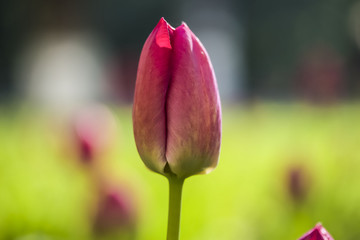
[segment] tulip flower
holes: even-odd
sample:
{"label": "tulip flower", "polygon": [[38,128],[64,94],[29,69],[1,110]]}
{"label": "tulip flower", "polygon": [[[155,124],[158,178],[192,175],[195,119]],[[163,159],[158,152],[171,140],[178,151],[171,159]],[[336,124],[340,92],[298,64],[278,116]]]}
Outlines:
{"label": "tulip flower", "polygon": [[221,129],[221,120],[220,103],[215,76],[209,57],[200,41],[191,31],[185,23],[175,29],[162,18],[145,42],[140,58],[136,83],[133,113],[134,134],[138,151],[146,166],[154,171],[165,175],[169,171],[182,179],[194,174],[210,172],[217,165],[220,147]]}
{"label": "tulip flower", "polygon": [[177,239],[178,232],[170,226],[178,224],[179,219],[169,222],[180,214],[180,205],[182,186],[184,179],[194,174],[207,173],[214,169],[218,162],[221,137],[221,117],[220,100],[214,71],[208,55],[203,45],[184,22],[175,29],[162,18],[146,40],[142,50],[139,62],[135,90],[133,113],[133,123],[135,140],[140,157],[148,168],[167,177],[170,184],[170,199],[169,218],[168,239]]}
{"label": "tulip flower", "polygon": [[299,240],[334,240],[332,237],[323,226],[319,223],[315,225],[315,227],[300,238]]}

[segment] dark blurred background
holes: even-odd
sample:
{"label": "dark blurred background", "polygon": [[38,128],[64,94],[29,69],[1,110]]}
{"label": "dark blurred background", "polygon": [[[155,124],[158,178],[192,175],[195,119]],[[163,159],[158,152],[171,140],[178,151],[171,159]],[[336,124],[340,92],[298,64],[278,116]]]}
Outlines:
{"label": "dark blurred background", "polygon": [[[175,27],[184,20],[204,43],[212,59],[217,75],[223,99],[232,101],[262,97],[274,99],[292,99],[296,97],[304,97],[319,101],[325,101],[354,98],[358,95],[360,87],[358,66],[360,61],[359,49],[360,33],[358,29],[360,24],[360,8],[358,2],[354,0],[287,1],[283,0],[270,1],[204,1],[200,0],[190,1],[117,1],[113,0],[95,1],[68,1],[43,0],[27,1],[1,1],[0,29],[1,37],[0,47],[1,57],[0,61],[1,99],[10,101],[49,84],[43,74],[38,72],[44,79],[38,80],[39,76],[29,74],[42,66],[41,59],[46,58],[46,52],[37,46],[52,48],[64,44],[86,45],[87,54],[101,56],[101,61],[95,63],[99,71],[105,71],[107,81],[99,77],[94,79],[94,84],[110,84],[111,95],[120,101],[131,102],[136,73],[137,61],[144,41],[162,15]],[[59,53],[54,53],[50,60],[55,63]],[[82,64],[85,69],[91,65]]]}

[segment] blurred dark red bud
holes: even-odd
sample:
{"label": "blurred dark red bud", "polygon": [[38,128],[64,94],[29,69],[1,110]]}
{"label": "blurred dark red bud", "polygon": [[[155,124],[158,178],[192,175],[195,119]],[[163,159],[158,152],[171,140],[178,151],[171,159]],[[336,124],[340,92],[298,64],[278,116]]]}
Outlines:
{"label": "blurred dark red bud", "polygon": [[305,169],[303,167],[299,166],[293,166],[288,170],[287,177],[287,185],[288,191],[291,197],[295,202],[299,202],[303,201],[306,197],[308,190],[309,186],[308,184],[307,173]]}
{"label": "blurred dark red bud", "polygon": [[319,222],[315,227],[300,238],[298,239],[301,240],[334,240],[333,238],[327,231]]}
{"label": "blurred dark red bud", "polygon": [[81,138],[81,136],[77,136],[77,142],[79,151],[80,159],[85,163],[91,162],[94,157],[94,146],[92,146],[92,142],[91,139]]}
{"label": "blurred dark red bud", "polygon": [[112,139],[116,128],[116,123],[114,118],[111,112],[105,107],[100,105],[96,105],[82,110],[77,113],[74,119],[73,123],[73,127],[75,135],[75,139],[80,159],[84,163],[89,163],[93,161],[98,153],[101,152],[108,146]]}
{"label": "blurred dark red bud", "polygon": [[136,223],[136,215],[134,206],[127,192],[122,192],[114,190],[110,190],[110,191],[102,193],[105,195],[101,196],[98,208],[95,218],[94,226],[95,232],[100,233],[108,232],[114,230],[128,229],[131,230]]}

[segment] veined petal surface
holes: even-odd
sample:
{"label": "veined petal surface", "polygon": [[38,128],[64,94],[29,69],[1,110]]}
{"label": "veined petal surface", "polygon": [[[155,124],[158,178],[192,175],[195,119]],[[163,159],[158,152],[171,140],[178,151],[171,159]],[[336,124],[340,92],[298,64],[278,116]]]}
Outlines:
{"label": "veined petal surface", "polygon": [[174,30],[172,37],[172,49],[171,67],[172,73],[167,98],[166,110],[167,114],[167,137],[166,158],[169,164],[171,171],[180,177],[187,177],[194,174],[208,172],[215,168],[217,164],[220,150],[221,132],[221,113],[220,100],[217,87],[215,75],[208,55],[205,49],[199,40],[184,23]]}
{"label": "veined petal surface", "polygon": [[135,91],[133,111],[133,123],[135,140],[139,154],[146,166],[152,170],[157,172],[162,173],[166,163],[165,153],[166,147],[166,137],[167,133],[166,122],[166,96],[171,75],[170,68],[170,64],[172,49],[170,41],[170,35],[172,34],[173,28],[162,18],[147,39],[142,50],[139,62]]}

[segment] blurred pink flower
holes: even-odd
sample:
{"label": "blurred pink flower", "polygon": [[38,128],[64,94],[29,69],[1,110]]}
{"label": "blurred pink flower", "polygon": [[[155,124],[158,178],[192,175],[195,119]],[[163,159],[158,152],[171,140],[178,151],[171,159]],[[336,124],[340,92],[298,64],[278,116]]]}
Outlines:
{"label": "blurred pink flower", "polygon": [[311,186],[309,177],[309,173],[305,167],[301,165],[291,165],[287,170],[287,174],[286,178],[287,188],[289,195],[295,203],[301,203],[305,200],[307,196]]}
{"label": "blurred pink flower", "polygon": [[113,189],[104,191],[100,197],[99,205],[96,214],[95,213],[94,229],[96,233],[101,233],[108,232],[114,230],[122,230],[124,229],[131,230],[135,227],[137,216],[133,202],[132,202],[128,192]]}
{"label": "blurred pink flower", "polygon": [[139,62],[135,91],[133,114],[134,135],[138,151],[145,165],[152,170],[165,175],[169,171],[181,178],[185,178],[194,174],[209,172],[217,166],[219,156],[221,136],[221,117],[220,100],[214,71],[207,53],[200,41],[184,22],[175,29],[162,18],[147,39],[143,47]]}
{"label": "blurred pink flower", "polygon": [[104,106],[96,105],[83,109],[76,114],[73,122],[73,126],[77,148],[79,152],[80,158],[83,163],[88,163],[93,161],[97,157],[95,156],[105,150],[105,148],[109,146],[114,137],[115,132],[116,128],[116,122],[111,112]]}
{"label": "blurred pink flower", "polygon": [[323,226],[319,223],[315,225],[315,227],[300,238],[298,239],[301,240],[334,240],[332,237]]}

